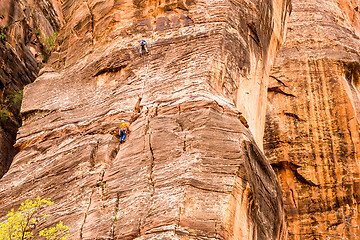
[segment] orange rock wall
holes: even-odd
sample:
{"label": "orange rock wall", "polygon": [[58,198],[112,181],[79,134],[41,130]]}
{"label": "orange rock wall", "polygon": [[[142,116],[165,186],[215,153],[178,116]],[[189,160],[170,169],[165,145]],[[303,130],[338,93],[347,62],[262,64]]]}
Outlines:
{"label": "orange rock wall", "polygon": [[359,149],[359,102],[359,57],[360,43],[358,34],[359,26],[358,14],[359,1],[303,1],[293,0],[292,14],[289,21],[287,40],[279,52],[271,74],[268,92],[268,105],[264,145],[265,152],[277,173],[284,193],[284,202],[289,224],[289,239],[356,239],[360,238],[359,221]]}
{"label": "orange rock wall", "polygon": [[[23,125],[19,130],[16,145],[20,150],[8,172],[0,181],[1,216],[25,199],[38,196],[49,197],[56,203],[51,209],[52,214],[47,224],[61,220],[70,227],[71,239],[286,239],[287,233],[280,189],[275,174],[261,151],[268,73],[277,51],[284,38],[285,26],[290,10],[289,1],[234,1],[230,0],[146,1],[86,1],[64,0],[61,5],[63,21],[56,45],[47,65],[41,70],[36,81],[25,88],[22,107]],[[119,144],[117,129],[122,118],[129,122],[131,131],[124,144]],[[146,56],[139,56],[139,43],[142,38],[147,40],[150,53]]]}

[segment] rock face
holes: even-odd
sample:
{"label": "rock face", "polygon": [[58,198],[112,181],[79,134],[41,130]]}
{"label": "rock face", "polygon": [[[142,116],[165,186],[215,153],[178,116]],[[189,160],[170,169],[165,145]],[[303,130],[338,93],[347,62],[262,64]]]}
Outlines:
{"label": "rock face", "polygon": [[[267,82],[272,62],[284,37],[285,23],[290,11],[290,1],[175,0],[165,1],[102,1],[98,0],[86,1],[64,0],[61,7],[64,21],[53,53],[46,67],[42,69],[36,81],[25,88],[22,106],[23,125],[19,130],[16,145],[20,150],[8,172],[0,181],[1,216],[25,199],[38,196],[51,197],[54,202],[48,224],[61,220],[70,227],[71,239],[286,239],[287,235],[280,188],[275,174],[261,151],[264,124]],[[131,132],[124,144],[118,145],[117,128],[121,119],[129,120]],[[148,42],[149,54],[140,57],[138,44],[143,38]]]}
{"label": "rock face", "polygon": [[290,18],[287,40],[279,53],[273,69],[268,91],[268,105],[264,146],[266,154],[277,172],[284,194],[284,202],[289,224],[289,239],[356,239],[360,238],[359,221],[359,149],[359,122],[360,118],[359,85],[360,53],[358,1],[332,1],[292,0],[293,10]]}
{"label": "rock face", "polygon": [[13,146],[16,136],[17,128],[21,125],[20,108],[23,86],[34,81],[36,77],[44,57],[47,57],[46,54],[50,54],[50,46],[47,45],[45,40],[51,38],[54,33],[60,26],[60,19],[52,3],[47,1],[28,1],[24,2],[13,0],[0,1],[0,107],[0,178],[7,171],[14,156],[17,152]]}

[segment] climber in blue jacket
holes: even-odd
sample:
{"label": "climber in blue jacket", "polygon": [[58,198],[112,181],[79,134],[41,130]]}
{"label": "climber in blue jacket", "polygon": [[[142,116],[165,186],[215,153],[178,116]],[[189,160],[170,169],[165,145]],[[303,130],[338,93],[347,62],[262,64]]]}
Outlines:
{"label": "climber in blue jacket", "polygon": [[140,55],[147,54],[148,54],[147,42],[145,40],[141,40],[140,45]]}

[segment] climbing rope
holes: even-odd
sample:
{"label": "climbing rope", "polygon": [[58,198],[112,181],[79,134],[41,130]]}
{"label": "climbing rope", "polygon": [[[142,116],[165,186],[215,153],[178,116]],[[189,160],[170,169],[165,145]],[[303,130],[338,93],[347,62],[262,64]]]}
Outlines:
{"label": "climbing rope", "polygon": [[146,55],[150,54],[148,53],[149,54],[144,54],[143,59],[144,57],[144,65],[146,65],[146,69],[145,73],[144,82],[141,92],[141,98],[143,98],[144,91],[146,86],[148,75],[149,61],[147,56]]}

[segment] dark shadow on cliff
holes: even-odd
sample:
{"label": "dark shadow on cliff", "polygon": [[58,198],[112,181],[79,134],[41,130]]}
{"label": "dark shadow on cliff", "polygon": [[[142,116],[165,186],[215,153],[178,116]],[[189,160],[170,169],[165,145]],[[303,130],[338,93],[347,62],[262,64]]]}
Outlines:
{"label": "dark shadow on cliff", "polygon": [[7,172],[14,158],[18,151],[14,147],[17,131],[22,123],[20,112],[22,97],[22,90],[25,85],[33,82],[36,78],[44,60],[49,57],[53,48],[53,43],[60,25],[58,17],[53,9],[46,5],[49,9],[45,7],[44,3],[37,1],[32,4],[26,1],[20,2],[13,0],[0,3],[0,106],[0,179]]}

